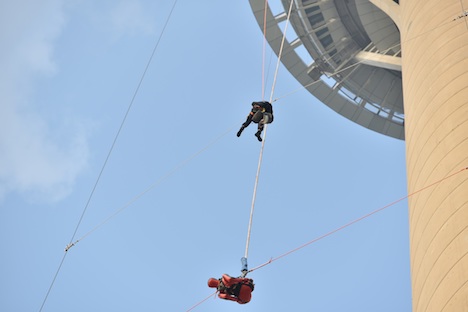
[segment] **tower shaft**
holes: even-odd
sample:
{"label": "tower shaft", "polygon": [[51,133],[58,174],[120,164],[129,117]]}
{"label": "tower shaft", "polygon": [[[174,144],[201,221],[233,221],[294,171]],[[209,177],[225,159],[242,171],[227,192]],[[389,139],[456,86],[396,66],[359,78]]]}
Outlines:
{"label": "tower shaft", "polygon": [[[462,2],[451,0],[406,0],[400,2],[400,28],[402,48],[402,67],[405,119],[405,129],[408,189],[409,194],[442,178],[449,174],[468,166],[468,26],[464,18],[457,18],[466,8],[462,8]],[[413,312],[432,311],[468,311],[468,175],[460,174],[449,180],[414,196],[409,201],[410,243],[412,286],[413,294]]]}

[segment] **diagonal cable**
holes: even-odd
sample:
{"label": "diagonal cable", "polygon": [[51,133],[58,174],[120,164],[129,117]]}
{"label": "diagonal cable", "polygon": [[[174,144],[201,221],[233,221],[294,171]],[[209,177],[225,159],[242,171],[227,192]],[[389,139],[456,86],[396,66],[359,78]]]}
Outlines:
{"label": "diagonal cable", "polygon": [[[69,246],[71,245],[81,224],[84,217],[101,178],[101,177],[111,155],[131,109],[150,65],[166,28],[169,22],[171,16],[173,12],[178,0],[175,0],[169,14],[167,19],[154,47],[151,55],[148,61],[138,84],[124,116],[117,132],[104,162],[99,173],[95,183],[90,194],[76,226],[72,236],[69,242]],[[46,302],[55,282],[62,267],[64,263],[67,253],[65,252],[60,263],[39,310],[41,312]],[[69,249],[64,249],[67,251]]]}

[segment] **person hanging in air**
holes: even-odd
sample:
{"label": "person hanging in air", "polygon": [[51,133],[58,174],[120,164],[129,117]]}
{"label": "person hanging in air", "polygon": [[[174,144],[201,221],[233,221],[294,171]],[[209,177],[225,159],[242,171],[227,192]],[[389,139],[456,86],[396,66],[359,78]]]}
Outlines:
{"label": "person hanging in air", "polygon": [[224,273],[220,279],[210,278],[208,281],[208,286],[211,288],[216,288],[219,293],[218,297],[222,299],[235,301],[241,304],[248,303],[251,299],[251,293],[254,289],[254,285],[253,280],[248,278],[242,277],[235,278],[230,276]]}
{"label": "person hanging in air", "polygon": [[273,111],[272,104],[266,101],[259,102],[253,102],[251,111],[247,117],[246,121],[242,125],[240,129],[237,133],[238,138],[245,128],[249,126],[251,122],[258,123],[258,129],[255,135],[260,142],[262,141],[261,134],[264,128],[264,125],[267,124],[272,123],[274,118],[273,115]]}

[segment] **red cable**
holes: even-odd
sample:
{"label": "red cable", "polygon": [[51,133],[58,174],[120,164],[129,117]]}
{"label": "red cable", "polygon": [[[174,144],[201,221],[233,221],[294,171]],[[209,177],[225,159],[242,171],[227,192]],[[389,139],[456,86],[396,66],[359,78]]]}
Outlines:
{"label": "red cable", "polygon": [[308,242],[279,256],[275,258],[272,258],[268,261],[248,271],[249,273],[265,266],[279,259],[284,257],[305,247],[320,240],[333,234],[345,228],[362,220],[395,204],[416,194],[445,180],[463,171],[468,169],[468,166],[452,174],[429,185],[420,189],[397,200],[385,206],[371,212],[344,225],[323,235]]}
{"label": "red cable", "polygon": [[216,295],[217,291],[216,292],[210,295],[190,308],[185,312],[188,312],[192,310],[198,306],[200,305],[211,297],[215,295]]}

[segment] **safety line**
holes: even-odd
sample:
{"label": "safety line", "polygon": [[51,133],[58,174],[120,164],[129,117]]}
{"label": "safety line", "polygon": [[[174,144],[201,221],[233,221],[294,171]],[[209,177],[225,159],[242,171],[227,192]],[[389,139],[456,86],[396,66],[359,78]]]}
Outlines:
{"label": "safety line", "polygon": [[309,245],[327,237],[352,225],[377,213],[398,203],[401,201],[406,199],[431,187],[444,181],[468,169],[468,166],[462,169],[445,177],[422,188],[414,192],[392,202],[384,206],[369,213],[339,227],[310,241],[281,255],[275,258],[272,258],[268,261],[250,270],[249,269],[249,273],[259,269],[271,263],[295,252]]}
{"label": "safety line", "polygon": [[[192,311],[192,310],[206,301],[210,298],[216,295],[217,291],[213,293],[207,297],[196,304],[189,308],[186,312]],[[215,296],[214,298],[216,298]]]}
{"label": "safety line", "polygon": [[171,170],[151,185],[146,189],[134,197],[128,202],[114,213],[93,228],[75,241],[66,246],[65,251],[67,253],[69,249],[101,227],[134,203],[135,202],[144,195],[161,184],[163,182],[169,178],[195,158],[215,144],[234,129],[234,126],[216,138],[204,147],[184,160],[182,161]]}
{"label": "safety line", "polygon": [[[175,0],[173,5],[168,16],[150,57],[143,72],[139,82],[136,88],[132,98],[130,102],[116,134],[103,164],[90,194],[76,226],[72,236],[69,242],[69,246],[73,245],[73,241],[80,226],[98,185],[101,178],[104,170],[113,151],[131,109],[150,65],[164,33],[178,0]],[[50,285],[39,310],[41,312],[46,302],[53,287],[64,262],[66,257],[67,252],[63,256],[59,266]]]}
{"label": "safety line", "polygon": [[[254,187],[251,205],[251,207],[248,228],[246,245],[245,249],[244,258],[247,259],[248,257],[251,233],[254,211],[257,191],[259,178],[263,156],[264,148],[266,140],[267,124],[264,125],[263,137],[259,155],[259,158]],[[289,23],[291,11],[292,11],[293,1],[291,2],[288,13],[285,27],[279,53],[278,58],[277,64],[274,76],[270,98],[270,103],[271,103],[273,96],[281,58],[285,40],[287,28]]]}

